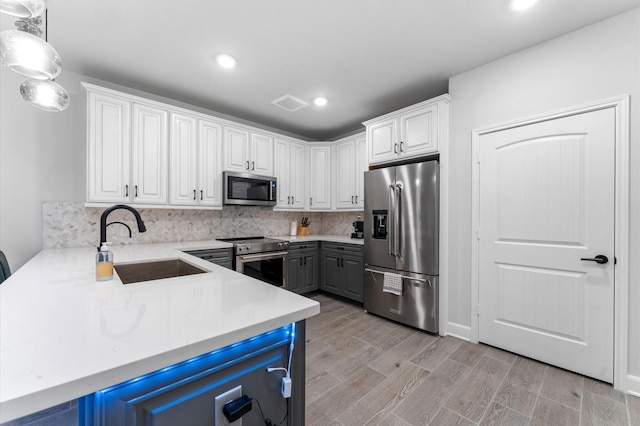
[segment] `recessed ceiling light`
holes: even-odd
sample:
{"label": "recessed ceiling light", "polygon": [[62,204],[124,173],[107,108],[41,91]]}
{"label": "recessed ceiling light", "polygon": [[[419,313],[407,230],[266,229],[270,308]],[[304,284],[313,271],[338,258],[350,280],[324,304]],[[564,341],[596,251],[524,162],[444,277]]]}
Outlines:
{"label": "recessed ceiling light", "polygon": [[235,67],[237,63],[237,59],[232,56],[227,54],[220,54],[216,56],[216,60],[219,66],[230,69]]}
{"label": "recessed ceiling light", "polygon": [[538,0],[511,0],[510,6],[512,10],[520,11],[525,10],[533,6]]}
{"label": "recessed ceiling light", "polygon": [[328,101],[326,98],[322,97],[316,97],[313,102],[317,106],[323,106],[327,105]]}

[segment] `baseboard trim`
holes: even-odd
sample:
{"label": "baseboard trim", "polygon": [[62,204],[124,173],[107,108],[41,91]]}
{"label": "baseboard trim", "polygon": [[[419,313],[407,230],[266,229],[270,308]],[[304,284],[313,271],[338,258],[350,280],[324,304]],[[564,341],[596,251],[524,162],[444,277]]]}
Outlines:
{"label": "baseboard trim", "polygon": [[631,395],[633,395],[637,397],[640,397],[640,376],[627,375],[627,392]]}
{"label": "baseboard trim", "polygon": [[447,324],[447,335],[469,341],[471,340],[471,327],[455,323],[449,322]]}

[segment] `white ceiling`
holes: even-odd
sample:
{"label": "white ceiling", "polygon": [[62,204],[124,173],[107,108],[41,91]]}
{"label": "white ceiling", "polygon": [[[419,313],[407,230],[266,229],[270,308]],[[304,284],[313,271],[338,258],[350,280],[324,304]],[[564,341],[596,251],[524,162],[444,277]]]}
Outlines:
{"label": "white ceiling", "polygon": [[[48,0],[48,39],[62,57],[64,68],[92,77],[174,99],[318,140],[329,139],[360,129],[362,121],[446,92],[448,78],[496,59],[639,6],[640,0],[540,0],[534,8],[524,13],[511,12],[507,0],[85,0]],[[311,106],[291,113],[272,105],[270,101],[289,93],[310,103],[315,95],[327,96],[330,104],[323,108]],[[235,70],[224,70],[217,67],[213,56],[222,52],[233,54],[240,62]]]}

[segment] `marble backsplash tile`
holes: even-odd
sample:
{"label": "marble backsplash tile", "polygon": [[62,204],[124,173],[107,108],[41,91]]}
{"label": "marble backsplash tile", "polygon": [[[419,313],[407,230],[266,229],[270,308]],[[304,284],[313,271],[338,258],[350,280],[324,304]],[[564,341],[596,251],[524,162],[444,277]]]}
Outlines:
{"label": "marble backsplash tile", "polygon": [[[263,235],[264,236],[288,235],[291,221],[299,221],[304,216],[311,220],[310,234],[350,235],[352,231],[352,222],[363,212],[282,212],[260,207],[241,207],[229,206],[221,210],[146,209],[139,210],[147,229],[146,233],[139,233],[134,219],[130,212],[123,210],[116,211],[109,215],[109,222],[122,221],[131,227],[132,235],[131,239],[125,226],[118,224],[109,225],[106,238],[114,244],[139,244],[178,241],[188,241],[209,240],[218,238]],[[43,207],[43,248],[61,248],[97,246],[99,241],[99,229],[100,217],[105,208],[84,207],[84,203],[72,202],[44,202]]]}

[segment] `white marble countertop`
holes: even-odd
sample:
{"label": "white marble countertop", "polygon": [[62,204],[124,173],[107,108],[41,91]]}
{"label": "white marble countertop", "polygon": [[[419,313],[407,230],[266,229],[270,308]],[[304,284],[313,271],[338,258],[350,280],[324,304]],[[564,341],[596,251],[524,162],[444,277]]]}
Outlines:
{"label": "white marble countertop", "polygon": [[320,235],[298,236],[281,235],[277,236],[273,236],[272,238],[281,239],[291,242],[320,241],[336,242],[341,243],[358,245],[363,246],[364,244],[364,239],[359,239],[351,238],[347,236],[339,235]]}
{"label": "white marble countertop", "polygon": [[14,419],[156,370],[319,313],[319,304],[314,301],[186,254],[179,250],[231,247],[228,243],[216,241],[119,246],[112,247],[115,263],[180,258],[209,271],[202,274],[124,285],[115,273],[113,281],[95,282],[95,248],[43,250],[0,286],[0,423]]}

